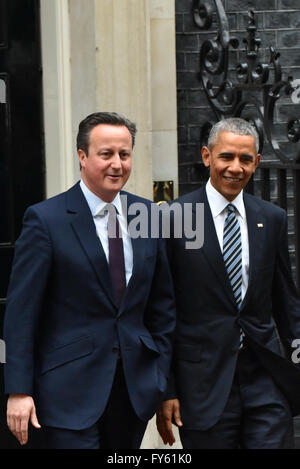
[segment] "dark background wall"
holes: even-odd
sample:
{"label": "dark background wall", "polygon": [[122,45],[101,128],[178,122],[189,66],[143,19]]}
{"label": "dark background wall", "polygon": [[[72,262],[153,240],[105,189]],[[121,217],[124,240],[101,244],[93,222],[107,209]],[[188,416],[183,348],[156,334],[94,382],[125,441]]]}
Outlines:
{"label": "dark background wall", "polygon": [[[198,187],[202,183],[205,175],[201,169],[194,164],[200,160],[200,133],[202,125],[207,121],[216,122],[216,118],[209,105],[201,86],[200,76],[199,53],[202,44],[206,39],[215,37],[218,29],[218,22],[215,14],[210,30],[200,31],[193,19],[193,0],[176,0],[176,38],[177,60],[178,116],[179,172],[180,194],[188,192]],[[222,0],[227,14],[231,35],[236,37],[241,41],[237,51],[231,49],[229,56],[229,77],[236,81],[235,69],[238,63],[245,59],[245,47],[241,39],[247,36],[248,10],[254,9],[257,28],[257,34],[261,39],[259,57],[262,62],[269,63],[270,59],[269,47],[273,46],[280,54],[280,61],[284,74],[291,75],[295,79],[300,77],[300,0]],[[300,118],[300,106],[291,103],[291,99],[287,97],[279,100],[275,114],[277,131],[284,148],[292,158],[298,145],[286,143],[286,124],[289,117],[296,112]],[[276,159],[269,147],[265,145],[263,156],[264,160]],[[209,4],[214,5],[214,1],[210,0]],[[271,72],[270,82],[273,78]]]}
{"label": "dark background wall", "polygon": [[[0,239],[0,339],[3,340],[3,321],[8,283],[14,251],[14,243],[20,232],[24,212],[27,207],[45,198],[44,136],[42,110],[42,78],[40,44],[40,9],[39,0],[0,0],[0,81],[5,84],[5,100],[2,95],[0,101],[0,200],[1,206]],[[15,437],[10,433],[6,424],[6,397],[4,393],[3,370],[3,356],[0,352],[0,449],[10,449],[21,448]]]}

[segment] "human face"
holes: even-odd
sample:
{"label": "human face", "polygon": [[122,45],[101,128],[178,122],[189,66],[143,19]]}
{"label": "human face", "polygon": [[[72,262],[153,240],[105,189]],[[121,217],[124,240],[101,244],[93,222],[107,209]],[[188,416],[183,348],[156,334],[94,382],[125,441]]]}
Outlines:
{"label": "human face", "polygon": [[88,156],[83,150],[79,149],[78,154],[81,166],[81,174],[83,181],[90,190],[106,202],[111,202],[126,183],[130,175],[132,166],[132,137],[127,127],[104,124],[99,124],[92,129],[90,133]]}
{"label": "human face", "polygon": [[207,147],[202,147],[202,158],[205,166],[210,168],[210,175],[212,186],[229,201],[233,201],[246,185],[254,172],[260,160],[260,155],[256,154],[255,139],[252,135],[240,135],[230,132],[220,131],[217,141],[210,151]]}

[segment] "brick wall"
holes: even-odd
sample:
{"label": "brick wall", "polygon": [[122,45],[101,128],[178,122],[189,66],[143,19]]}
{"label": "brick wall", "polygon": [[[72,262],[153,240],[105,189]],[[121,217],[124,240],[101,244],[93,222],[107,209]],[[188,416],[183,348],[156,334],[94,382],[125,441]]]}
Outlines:
{"label": "brick wall", "polygon": [[[216,122],[216,118],[209,105],[205,94],[201,87],[201,82],[199,76],[199,51],[204,40],[215,37],[219,25],[215,14],[212,25],[208,31],[200,31],[194,22],[192,12],[193,0],[176,0],[176,27],[178,121],[179,173],[179,190],[181,194],[191,191],[203,183],[207,176],[203,167],[195,164],[200,161],[200,134],[202,126],[206,121]],[[248,22],[247,10],[254,9],[257,28],[257,35],[262,39],[259,55],[261,62],[269,63],[269,46],[273,46],[281,54],[280,61],[283,72],[287,75],[292,75],[294,79],[300,77],[300,0],[222,0],[227,14],[231,35],[236,37],[241,41],[238,51],[230,50],[229,75],[236,83],[235,69],[238,63],[245,60],[245,49],[241,39],[247,36],[246,30]],[[296,113],[296,117],[300,117],[299,106],[292,105],[290,97],[281,98],[276,106],[275,119],[276,131],[285,151],[292,157],[299,146],[287,142],[286,133],[286,123],[289,118]],[[263,153],[263,159],[267,161],[277,159],[270,148],[266,143]]]}

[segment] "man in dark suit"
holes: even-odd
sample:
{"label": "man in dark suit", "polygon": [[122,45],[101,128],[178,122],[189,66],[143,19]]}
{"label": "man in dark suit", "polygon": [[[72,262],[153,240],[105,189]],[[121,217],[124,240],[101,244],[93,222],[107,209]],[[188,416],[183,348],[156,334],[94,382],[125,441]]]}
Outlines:
{"label": "man in dark suit", "polygon": [[129,215],[132,204],[146,208],[150,215],[151,202],[121,190],[129,177],[132,165],[132,152],[136,130],[135,124],[115,113],[94,113],[80,123],[77,141],[78,154],[81,168],[81,181],[66,192],[28,208],[25,214],[22,232],[16,243],[15,254],[8,295],[4,330],[7,349],[7,362],[5,368],[5,390],[8,395],[7,418],[9,428],[23,445],[28,441],[28,421],[40,431],[43,448],[139,448],[148,421],[157,409],[165,390],[171,357],[171,340],[175,322],[175,313],[172,283],[164,246],[159,238],[131,236],[129,227],[134,215]]}
{"label": "man in dark suit", "polygon": [[[195,229],[204,229],[204,243],[200,249],[186,249],[186,238],[172,237],[168,244],[168,249],[175,290],[177,317],[173,362],[166,398],[157,415],[158,429],[165,443],[173,444],[172,419],[179,427],[183,448],[289,448],[292,444],[293,427],[292,416],[300,412],[300,386],[299,371],[292,359],[296,339],[300,339],[300,304],[291,275],[287,239],[287,217],[285,211],[272,204],[245,193],[243,190],[259,163],[258,137],[254,128],[243,119],[233,118],[221,121],[212,128],[207,145],[202,150],[203,165],[210,168],[210,178],[205,188],[197,190],[178,199],[184,211],[185,204],[191,204],[195,214],[197,203],[204,204],[204,226]],[[281,356],[278,332],[287,357]]]}

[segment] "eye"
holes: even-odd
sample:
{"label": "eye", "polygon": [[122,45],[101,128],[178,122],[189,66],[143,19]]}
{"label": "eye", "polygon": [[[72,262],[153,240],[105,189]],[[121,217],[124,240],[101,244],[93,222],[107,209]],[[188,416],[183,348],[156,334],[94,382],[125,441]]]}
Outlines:
{"label": "eye", "polygon": [[108,151],[102,151],[98,154],[102,157],[105,158],[109,158],[110,154]]}
{"label": "eye", "polygon": [[241,161],[244,163],[249,164],[253,163],[253,157],[249,155],[244,155],[241,157]]}
{"label": "eye", "polygon": [[221,159],[225,161],[230,161],[233,157],[233,155],[232,154],[222,153],[224,154],[220,154],[219,157]]}

